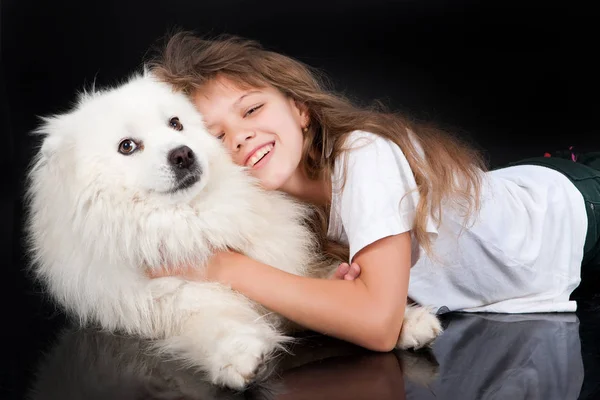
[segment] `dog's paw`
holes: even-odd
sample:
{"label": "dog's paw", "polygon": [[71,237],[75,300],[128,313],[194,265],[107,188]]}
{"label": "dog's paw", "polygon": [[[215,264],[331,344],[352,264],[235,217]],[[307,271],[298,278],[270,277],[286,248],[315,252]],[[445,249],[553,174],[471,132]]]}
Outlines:
{"label": "dog's paw", "polygon": [[223,386],[237,390],[241,390],[254,381],[257,376],[266,368],[266,362],[271,354],[275,351],[277,344],[271,340],[255,335],[247,335],[233,334],[220,340],[217,348],[214,353],[213,358],[212,367],[209,372],[212,383],[219,386]]}
{"label": "dog's paw", "polygon": [[438,336],[442,331],[442,327],[438,317],[430,312],[424,307],[416,305],[409,305],[406,309],[402,328],[396,348],[401,349],[410,349],[408,348],[418,349],[431,344]]}

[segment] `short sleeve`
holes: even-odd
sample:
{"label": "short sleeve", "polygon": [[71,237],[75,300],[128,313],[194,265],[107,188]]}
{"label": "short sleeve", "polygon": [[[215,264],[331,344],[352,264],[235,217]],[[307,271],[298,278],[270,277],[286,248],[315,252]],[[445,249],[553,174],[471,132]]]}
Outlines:
{"label": "short sleeve", "polygon": [[[350,252],[350,261],[363,248],[382,238],[410,231],[413,227],[419,196],[413,173],[401,149],[393,142],[373,134],[365,132],[353,132],[347,142],[349,150],[343,154],[336,166],[334,189],[338,191],[337,196],[338,215],[347,238]],[[428,218],[428,231],[437,235],[437,231]]]}

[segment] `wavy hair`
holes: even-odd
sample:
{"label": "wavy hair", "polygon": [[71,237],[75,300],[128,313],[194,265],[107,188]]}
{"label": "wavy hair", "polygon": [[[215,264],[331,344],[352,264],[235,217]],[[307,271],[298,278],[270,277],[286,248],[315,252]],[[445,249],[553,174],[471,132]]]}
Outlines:
{"label": "wavy hair", "polygon": [[[147,65],[160,78],[179,90],[189,95],[217,76],[222,76],[243,87],[273,87],[308,109],[310,121],[305,137],[301,164],[309,178],[316,179],[331,175],[336,162],[345,150],[344,144],[349,134],[356,130],[367,131],[390,140],[400,147],[406,158],[414,175],[419,196],[412,233],[426,252],[431,254],[431,240],[426,231],[426,224],[429,214],[436,224],[441,222],[443,205],[452,203],[461,207],[465,217],[473,215],[479,208],[482,172],[487,169],[481,154],[458,137],[429,124],[412,121],[405,116],[387,111],[380,107],[361,108],[328,86],[326,76],[303,62],[283,54],[266,49],[256,41],[232,35],[221,35],[210,38],[203,38],[189,32],[178,32],[170,36]],[[317,209],[313,226],[325,252],[339,260],[348,261],[348,248],[327,238],[328,206]],[[414,145],[415,138],[421,147],[421,151]]]}

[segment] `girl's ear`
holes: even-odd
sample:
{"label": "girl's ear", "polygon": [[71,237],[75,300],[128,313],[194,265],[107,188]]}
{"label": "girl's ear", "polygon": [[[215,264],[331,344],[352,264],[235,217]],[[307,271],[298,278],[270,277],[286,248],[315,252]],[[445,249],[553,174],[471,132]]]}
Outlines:
{"label": "girl's ear", "polygon": [[300,122],[301,126],[303,129],[307,127],[310,123],[310,113],[308,108],[305,104],[300,102],[296,100],[293,100],[296,110],[300,118]]}

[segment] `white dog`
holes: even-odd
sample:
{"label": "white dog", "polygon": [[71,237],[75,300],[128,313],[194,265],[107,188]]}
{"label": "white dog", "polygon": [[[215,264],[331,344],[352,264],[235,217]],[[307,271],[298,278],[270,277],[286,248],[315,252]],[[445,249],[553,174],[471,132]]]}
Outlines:
{"label": "white dog", "polygon": [[[42,146],[31,167],[28,186],[29,217],[28,232],[33,270],[55,300],[83,324],[94,323],[108,330],[119,331],[159,340],[161,350],[182,358],[205,371],[213,383],[239,389],[251,382],[263,361],[286,341],[284,320],[223,285],[205,282],[192,282],[174,277],[148,279],[146,273],[152,268],[185,263],[202,266],[215,249],[232,248],[262,262],[295,274],[312,275],[322,273],[312,266],[323,264],[313,236],[305,223],[309,209],[281,193],[261,190],[243,169],[233,163],[223,146],[205,130],[201,116],[186,97],[146,73],[116,88],[82,95],[77,106],[68,113],[48,118],[37,132],[44,135]],[[438,319],[420,307],[409,307],[398,347],[420,347],[432,341],[441,330]]]}

